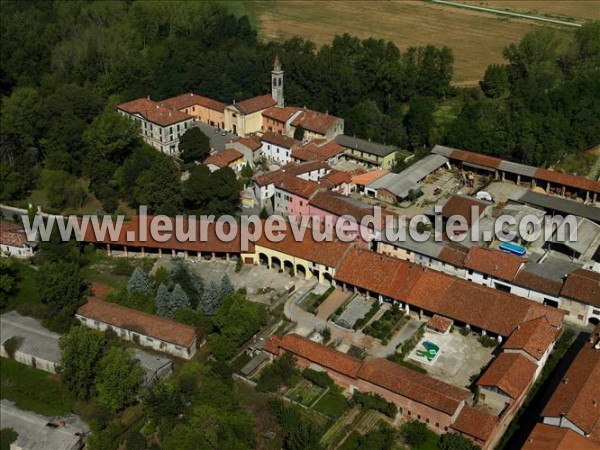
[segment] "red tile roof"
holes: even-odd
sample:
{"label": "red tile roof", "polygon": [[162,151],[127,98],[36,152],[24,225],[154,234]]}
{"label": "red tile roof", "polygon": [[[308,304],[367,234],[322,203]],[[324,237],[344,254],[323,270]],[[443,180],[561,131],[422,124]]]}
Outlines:
{"label": "red tile roof", "polygon": [[488,386],[497,387],[513,399],[519,399],[532,382],[537,368],[536,364],[531,361],[521,354],[515,353],[507,353],[503,352],[493,360],[491,364],[485,371],[476,384],[480,386]]}
{"label": "red tile roof", "polygon": [[[464,217],[468,225],[471,226],[473,222],[473,217],[477,220],[481,215],[487,206],[487,204],[478,200],[469,197],[458,195],[454,195],[442,206],[442,217],[449,218],[452,216],[459,216]],[[472,218],[472,210],[473,212]]]}
{"label": "red tile roof", "polygon": [[464,267],[464,261],[467,255],[468,251],[467,249],[456,245],[449,244],[444,246],[443,247],[437,257],[437,259],[445,263],[450,264],[455,267],[460,268]]}
{"label": "red tile roof", "polygon": [[558,296],[563,286],[563,281],[542,277],[544,276],[527,271],[527,265],[523,269],[518,272],[513,282],[513,284],[527,288],[538,292],[556,296]]}
{"label": "red tile roof", "polygon": [[599,307],[600,307],[600,274],[589,270],[581,269],[577,269],[568,275],[561,291],[561,296],[569,298]]}
{"label": "red tile roof", "polygon": [[162,127],[168,126],[188,120],[194,119],[189,115],[179,111],[170,107],[163,106],[147,98],[140,98],[129,102],[118,105],[117,108],[129,114],[138,114],[148,121],[152,122]]}
{"label": "red tile roof", "polygon": [[280,170],[278,171],[272,172],[256,177],[253,181],[259,186],[266,186],[273,184],[276,188],[299,196],[303,198],[307,199],[321,187],[318,183],[308,180],[304,180],[286,172]]}
{"label": "red tile roof", "polygon": [[428,327],[440,332],[443,333],[447,332],[451,328],[453,323],[451,319],[446,318],[436,314],[426,323]]}
{"label": "red tile roof", "polygon": [[385,359],[373,359],[363,363],[358,374],[359,378],[432,408],[450,415],[454,414],[462,402],[473,396],[468,390],[454,386],[399,365]]}
{"label": "red tile roof", "polygon": [[294,107],[283,107],[273,106],[264,110],[262,114],[264,118],[265,117],[284,123],[288,121],[294,114],[298,112],[302,108]]}
{"label": "red tile roof", "polygon": [[552,344],[560,332],[560,330],[550,325],[548,321],[545,317],[540,317],[524,323],[517,326],[503,346],[504,349],[522,350],[524,351],[539,361],[543,356],[546,351]]}
{"label": "red tile roof", "polygon": [[540,180],[548,181],[551,183],[562,185],[596,193],[600,193],[600,182],[595,180],[580,177],[570,174],[546,169],[538,168],[533,176]]}
{"label": "red tile roof", "polygon": [[301,142],[282,134],[270,132],[266,132],[260,137],[261,141],[273,144],[286,149],[291,149],[297,146],[301,145]]}
{"label": "red tile roof", "polygon": [[11,246],[16,247],[23,247],[28,242],[26,233],[19,224],[4,221],[0,221],[0,243]]}
{"label": "red tile roof", "polygon": [[[201,235],[202,240],[197,238],[193,241],[178,241],[175,232],[171,233],[170,238],[164,242],[156,241],[150,232],[150,227],[153,217],[148,215],[146,225],[136,216],[130,222],[124,223],[120,228],[120,232],[116,241],[112,241],[108,233],[99,240],[100,236],[96,236],[91,225],[86,228],[86,232],[83,238],[83,242],[123,245],[127,246],[131,249],[135,247],[141,247],[168,250],[202,252],[235,253],[241,253],[241,237],[240,228],[232,241],[226,242],[219,239],[216,233],[216,223],[201,224],[198,220],[196,224],[196,236]],[[189,223],[186,218],[183,222],[183,230],[188,230]],[[170,218],[172,231],[176,229],[174,218]],[[128,241],[127,237],[130,230],[134,235],[134,239]],[[225,224],[224,228],[225,234],[230,231],[229,225]],[[145,241],[140,240],[142,231],[146,233]],[[249,243],[249,251],[253,252],[253,244]]]}
{"label": "red tile roof", "polygon": [[282,338],[279,347],[284,350],[306,359],[314,363],[344,375],[354,378],[356,377],[362,365],[362,361],[349,355],[323,345],[317,343],[296,334],[288,334]]}
{"label": "red tile roof", "polygon": [[[339,217],[346,215],[355,218],[358,223],[366,216],[374,216],[375,212],[374,206],[352,199],[343,195],[328,191],[321,191],[312,196],[309,201],[311,208],[311,214],[313,214],[312,208],[320,209]],[[381,213],[383,223],[375,223],[374,227],[380,230],[385,227],[385,216],[396,216],[382,208]]]}
{"label": "red tile roof", "polygon": [[498,422],[498,417],[484,412],[467,405],[465,405],[462,409],[457,419],[452,425],[453,429],[462,433],[468,435],[485,442],[489,439],[494,429]]}
{"label": "red tile roof", "polygon": [[335,278],[342,282],[407,303],[415,307],[504,336],[510,335],[517,325],[541,316],[546,316],[551,325],[557,327],[561,326],[565,312],[557,309],[538,304],[514,295],[424,268],[412,263],[378,254],[364,249],[352,248],[338,267]]}
{"label": "red tile roof", "polygon": [[480,247],[474,247],[469,250],[464,262],[466,268],[500,279],[508,281],[512,281],[515,277],[522,266],[527,260],[521,257],[516,256],[499,250]]}
{"label": "red tile roof", "polygon": [[256,135],[250,135],[245,137],[238,140],[237,143],[246,147],[253,151],[253,152],[258,150],[261,149],[262,145],[261,140],[260,142],[260,137]]}
{"label": "red tile roof", "polygon": [[263,345],[263,350],[276,356],[279,356],[280,352],[281,339],[279,336],[275,335],[270,335],[266,340],[264,346]]}
{"label": "red tile roof", "polygon": [[538,422],[524,444],[521,450],[600,450],[600,446],[588,439],[567,428],[558,427]]}
{"label": "red tile roof", "polygon": [[175,109],[180,110],[196,105],[204,107],[222,113],[227,105],[224,103],[190,92],[190,93],[183,94],[163,100],[161,104]]}
{"label": "red tile roof", "polygon": [[311,161],[315,160],[320,161],[327,161],[330,159],[335,157],[344,152],[344,148],[332,140],[325,142],[317,142],[314,140],[299,148],[294,149],[292,153],[292,157],[305,161]]}
{"label": "red tile roof", "polygon": [[[558,386],[542,412],[542,417],[565,417],[593,439],[600,443],[600,350],[594,348],[596,341],[591,343],[587,342],[580,350]],[[597,327],[596,332],[600,331]]]}
{"label": "red tile roof", "polygon": [[211,155],[202,163],[206,165],[212,164],[220,168],[226,167],[230,164],[238,160],[243,158],[243,154],[236,150],[231,148],[227,148]]}
{"label": "red tile roof", "polygon": [[456,160],[492,169],[497,169],[502,161],[501,159],[467,151],[459,150],[454,149],[450,155],[450,159]]}
{"label": "red tile roof", "polygon": [[328,164],[322,161],[307,161],[309,162],[295,163],[290,163],[282,167],[281,171],[297,176],[311,172],[317,170],[330,168]]}
{"label": "red tile roof", "polygon": [[242,113],[248,115],[268,108],[275,105],[276,101],[273,99],[271,94],[266,94],[264,95],[258,96],[238,102],[234,103],[232,106],[238,109]]}
{"label": "red tile roof", "polygon": [[333,186],[338,186],[344,184],[350,184],[352,179],[352,175],[348,172],[341,171],[332,169],[329,173],[322,178],[321,181],[328,182]]}
{"label": "red tile roof", "polygon": [[390,171],[386,169],[378,169],[353,176],[352,183],[359,185],[365,185],[363,186],[369,185],[388,173]]}
{"label": "red tile roof", "polygon": [[291,123],[295,127],[302,126],[303,129],[323,135],[325,135],[336,123],[340,119],[326,113],[322,113],[304,108],[303,112]]}
{"label": "red tile roof", "polygon": [[167,342],[188,348],[192,345],[197,335],[197,330],[190,326],[174,322],[168,319],[100,300],[95,298],[89,298],[86,304],[80,307],[77,312],[81,316],[95,320],[120,328],[129,330]]}
{"label": "red tile roof", "polygon": [[336,267],[350,248],[352,244],[338,241],[328,241],[318,242],[314,240],[311,229],[307,229],[302,240],[296,241],[290,224],[287,222],[284,234],[284,238],[279,242],[275,242],[268,239],[264,232],[257,241],[256,245],[286,254],[290,256],[299,258],[324,265],[328,267]]}

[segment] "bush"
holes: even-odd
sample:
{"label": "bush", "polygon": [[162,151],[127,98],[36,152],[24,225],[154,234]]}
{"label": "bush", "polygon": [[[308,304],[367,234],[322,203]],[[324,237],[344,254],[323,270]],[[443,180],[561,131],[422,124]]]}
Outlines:
{"label": "bush", "polygon": [[421,422],[417,421],[412,421],[402,425],[401,429],[401,433],[406,443],[413,448],[416,448],[421,446],[426,442],[427,438],[427,428],[425,424]]}
{"label": "bush", "polygon": [[243,267],[244,264],[242,259],[243,258],[239,257],[236,262],[235,272],[237,273],[241,271]]}
{"label": "bush", "polygon": [[386,415],[391,418],[395,417],[397,413],[397,406],[393,403],[386,401],[384,398],[377,394],[363,393],[356,391],[353,396],[353,401],[357,404],[359,404],[365,408],[372,409],[380,412]]}
{"label": "bush", "polygon": [[358,330],[371,320],[371,319],[379,310],[381,306],[378,302],[374,302],[369,311],[363,318],[357,320],[354,325],[353,328],[354,330]]}
{"label": "bush", "polygon": [[323,371],[319,371],[307,368],[301,373],[303,377],[314,384],[320,387],[325,388],[331,387],[334,383],[327,373]]}
{"label": "bush", "polygon": [[425,329],[425,325],[421,325],[421,326],[413,336],[408,340],[401,344],[401,348],[399,354],[399,359],[404,360],[408,354],[412,351],[422,338],[424,334]]}
{"label": "bush", "polygon": [[470,333],[470,329],[469,329],[465,327],[466,328],[461,328],[459,332],[460,332],[460,334],[464,336],[468,336]]}
{"label": "bush", "polygon": [[498,341],[494,338],[486,335],[482,335],[478,340],[484,347],[488,348],[492,348],[497,346],[498,345]]}
{"label": "bush", "polygon": [[271,365],[263,369],[256,387],[256,390],[260,392],[275,392],[283,385],[289,385],[291,380],[297,373],[295,366],[295,358],[289,353],[285,353],[285,354],[276,359]]}
{"label": "bush", "polygon": [[380,319],[372,323],[362,331],[363,332],[385,342],[388,337],[396,330],[399,323],[404,316],[404,311],[394,305],[392,308],[384,313]]}
{"label": "bush", "polygon": [[19,348],[24,340],[24,338],[20,336],[12,336],[12,337],[8,339],[4,342],[3,346],[7,354],[10,359],[14,359],[15,354],[16,352]]}
{"label": "bush", "polygon": [[438,447],[439,445],[440,450],[477,450],[480,448],[475,445],[468,439],[460,434],[456,433],[445,433],[440,437]]}

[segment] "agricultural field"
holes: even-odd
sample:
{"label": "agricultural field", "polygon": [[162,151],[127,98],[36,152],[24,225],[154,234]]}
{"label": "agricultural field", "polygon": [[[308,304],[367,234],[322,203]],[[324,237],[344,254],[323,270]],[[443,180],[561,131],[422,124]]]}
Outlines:
{"label": "agricultural field", "polygon": [[459,0],[463,3],[492,8],[505,10],[509,10],[515,12],[535,15],[539,15],[581,23],[587,20],[600,20],[600,8],[596,0],[568,0],[550,1],[528,0]]}
{"label": "agricultural field", "polygon": [[[469,85],[477,83],[489,64],[503,62],[501,51],[506,45],[517,42],[528,32],[543,24],[529,20],[504,17],[489,13],[469,10],[422,1],[389,1],[385,2],[343,1],[328,2],[287,0],[283,1],[260,1],[252,2],[234,1],[222,2],[233,12],[240,15],[246,14],[259,31],[262,38],[280,40],[296,36],[305,37],[321,45],[330,43],[335,35],[347,33],[363,38],[373,37],[391,40],[402,50],[408,47],[432,44],[440,46],[447,45],[453,49],[455,57],[455,85]],[[569,19],[579,22],[591,19],[600,19],[599,8],[594,8],[593,3],[585,1],[551,1],[545,2],[523,1],[472,1],[471,3],[507,9]]]}

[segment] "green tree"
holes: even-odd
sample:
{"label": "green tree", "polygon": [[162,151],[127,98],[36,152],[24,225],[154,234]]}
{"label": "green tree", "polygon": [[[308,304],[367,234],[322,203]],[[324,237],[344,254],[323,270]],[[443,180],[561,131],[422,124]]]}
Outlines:
{"label": "green tree", "polygon": [[413,448],[417,448],[423,445],[427,439],[427,426],[423,423],[415,420],[406,423],[402,425],[401,429],[401,433],[406,443]]}
{"label": "green tree", "polygon": [[462,435],[458,433],[445,433],[440,437],[439,442],[439,446],[440,450],[478,450],[480,447],[474,444],[468,439]]}
{"label": "green tree", "polygon": [[218,308],[220,304],[221,298],[220,293],[220,289],[214,281],[211,281],[206,288],[203,293],[199,306],[205,314],[209,315],[213,315]]}
{"label": "green tree", "polygon": [[2,159],[12,162],[29,147],[35,145],[39,136],[40,128],[39,116],[41,112],[40,107],[40,98],[37,90],[30,87],[16,88],[12,93],[10,97],[4,99],[0,108],[0,113],[2,120],[0,124],[0,139],[2,143]]}
{"label": "green tree", "polygon": [[61,350],[61,358],[60,373],[63,380],[69,391],[79,398],[84,399],[88,399],[94,395],[94,386],[98,364],[102,357],[105,346],[104,336],[101,332],[87,328],[83,326],[75,326],[70,329],[68,333],[62,336],[59,341],[59,346]]}
{"label": "green tree", "polygon": [[205,135],[199,127],[192,127],[187,130],[180,138],[178,149],[180,153],[180,157],[185,163],[200,162],[204,161],[209,155],[211,150],[209,137]]}
{"label": "green tree", "polygon": [[74,313],[84,302],[84,297],[88,289],[88,284],[82,278],[80,274],[79,267],[75,263],[59,262],[54,263],[46,263],[41,265],[37,275],[39,292],[42,301],[46,306],[47,322],[50,328],[56,331],[66,331],[69,327],[73,320]]}
{"label": "green tree", "polygon": [[164,284],[160,284],[158,288],[155,300],[156,308],[156,313],[163,317],[170,317],[171,308],[169,302],[170,304],[171,295],[168,289]]}
{"label": "green tree", "polygon": [[230,278],[228,274],[224,273],[222,277],[220,285],[219,294],[220,299],[222,299],[231,295],[235,292],[235,290]]}
{"label": "green tree", "polygon": [[431,131],[435,123],[433,115],[435,108],[435,102],[430,98],[419,97],[412,100],[409,106],[409,110],[404,118],[404,123],[407,133],[407,147],[412,150],[419,148],[428,148],[430,144]]}
{"label": "green tree", "polygon": [[168,317],[172,318],[175,313],[179,310],[186,309],[190,307],[190,302],[188,296],[179,284],[175,284],[175,285],[170,295],[170,311]]}
{"label": "green tree", "polygon": [[480,81],[480,86],[486,97],[493,98],[498,98],[503,96],[508,91],[509,87],[508,73],[505,66],[497,64],[491,64],[486,70],[483,80]]}
{"label": "green tree", "polygon": [[104,405],[114,412],[118,411],[122,409],[135,401],[144,379],[144,372],[138,361],[134,358],[132,350],[118,347],[110,347],[99,362],[96,378],[95,386],[98,402]]}
{"label": "green tree", "polygon": [[322,431],[320,427],[312,421],[301,420],[286,437],[284,443],[284,448],[288,450],[299,450],[312,449],[319,450],[325,448],[320,444],[320,440],[322,433]]}
{"label": "green tree", "polygon": [[84,133],[83,138],[90,152],[94,152],[102,158],[112,161],[122,162],[139,143],[139,124],[132,120],[119,114],[115,110],[107,109],[97,117],[96,117]]}
{"label": "green tree", "polygon": [[0,309],[3,309],[7,304],[10,297],[15,291],[17,286],[16,282],[17,278],[17,271],[13,259],[4,257],[0,257]]}
{"label": "green tree", "polygon": [[150,213],[157,214],[165,214],[170,216],[174,216],[181,212],[181,202],[182,204],[180,178],[179,173],[172,160],[166,159],[162,159],[154,162],[151,167],[138,177],[136,181],[135,194],[136,201],[138,205],[146,205]]}
{"label": "green tree", "polygon": [[182,413],[184,406],[182,396],[178,386],[170,381],[159,379],[147,390],[143,397],[144,408],[150,418],[156,421],[167,418],[176,418],[178,414]]}
{"label": "green tree", "polygon": [[150,280],[144,270],[136,266],[131,276],[127,282],[127,291],[131,293],[132,292],[140,292],[148,294],[152,291]]}
{"label": "green tree", "polygon": [[246,163],[242,169],[240,174],[241,174],[242,177],[248,179],[252,178],[254,174],[254,172],[252,168],[249,163]]}

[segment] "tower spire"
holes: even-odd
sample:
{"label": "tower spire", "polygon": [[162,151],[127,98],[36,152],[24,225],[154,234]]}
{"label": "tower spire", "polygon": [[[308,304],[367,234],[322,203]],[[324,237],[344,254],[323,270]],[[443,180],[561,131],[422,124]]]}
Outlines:
{"label": "tower spire", "polygon": [[281,63],[277,54],[274,61],[274,67],[271,73],[272,77],[272,99],[276,102],[278,107],[284,107],[283,84],[283,75],[284,73],[281,67]]}

